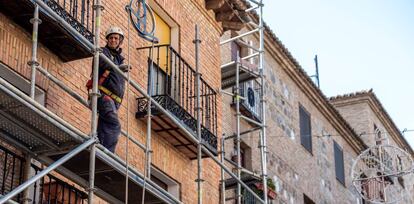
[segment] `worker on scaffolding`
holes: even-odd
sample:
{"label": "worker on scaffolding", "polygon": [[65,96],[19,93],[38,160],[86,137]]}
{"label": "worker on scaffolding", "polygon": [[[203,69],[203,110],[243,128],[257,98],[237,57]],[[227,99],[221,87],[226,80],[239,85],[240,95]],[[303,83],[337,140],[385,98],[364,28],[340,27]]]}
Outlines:
{"label": "worker on scaffolding", "polygon": [[[118,140],[118,138],[121,132],[121,125],[118,116],[118,110],[122,102],[125,86],[125,81],[122,75],[111,68],[111,66],[100,57],[99,62],[99,78],[98,82],[99,88],[101,94],[97,102],[97,108],[99,114],[97,132],[100,143],[110,151],[114,153]],[[124,37],[124,35],[121,28],[113,26],[106,31],[105,35],[107,43],[105,47],[102,48],[102,53],[107,57],[124,72],[126,72],[131,68],[127,65],[123,63],[125,58],[121,55],[122,51],[121,47]],[[89,80],[87,86],[90,90],[92,87],[92,80]]]}

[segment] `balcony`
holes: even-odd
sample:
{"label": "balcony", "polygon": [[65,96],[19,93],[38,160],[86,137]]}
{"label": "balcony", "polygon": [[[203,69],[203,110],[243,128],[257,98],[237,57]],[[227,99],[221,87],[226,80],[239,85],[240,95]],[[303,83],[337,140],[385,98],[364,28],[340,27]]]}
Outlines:
{"label": "balcony", "polygon": [[[80,204],[87,203],[87,194],[73,186],[50,174],[47,174],[33,185],[29,190],[30,194],[30,203],[50,203],[73,204]],[[23,171],[25,160],[20,156],[16,154],[4,147],[0,146],[0,167],[0,194],[5,195],[23,182]],[[42,169],[32,163],[31,168],[31,173],[35,175]],[[20,194],[13,199],[22,204],[22,194]]]}
{"label": "balcony", "polygon": [[[92,56],[86,47],[53,19],[50,15],[46,14],[42,9],[39,9],[39,16],[42,22],[39,26],[39,35],[38,33],[39,42],[44,45],[60,58],[63,62],[67,62]],[[41,0],[44,2],[54,11],[82,35],[91,42],[93,42],[93,27],[94,23],[93,14],[93,0]],[[32,32],[32,25],[29,20],[33,18],[34,8],[34,3],[30,0],[0,0],[0,11],[10,18],[13,21],[22,27],[30,33]]]}
{"label": "balcony", "polygon": [[[197,101],[196,94],[196,73],[184,59],[169,45],[155,46],[153,53],[149,53],[149,48],[139,48],[139,51],[147,50],[149,55],[154,57],[148,57],[148,67],[152,69],[152,78],[150,77],[153,82],[152,93],[152,97],[166,110],[190,132],[196,135],[197,127],[196,112],[195,110]],[[216,93],[201,77],[200,92],[201,118],[201,130],[202,144],[215,155],[217,155],[217,100]],[[197,156],[197,145],[191,141],[182,129],[177,126],[173,121],[154,106],[152,106],[151,111],[153,116],[151,126],[153,130],[161,135],[166,140],[190,158],[194,160]],[[137,98],[138,104],[138,110],[135,117],[144,121],[147,114],[148,99],[144,97]]]}

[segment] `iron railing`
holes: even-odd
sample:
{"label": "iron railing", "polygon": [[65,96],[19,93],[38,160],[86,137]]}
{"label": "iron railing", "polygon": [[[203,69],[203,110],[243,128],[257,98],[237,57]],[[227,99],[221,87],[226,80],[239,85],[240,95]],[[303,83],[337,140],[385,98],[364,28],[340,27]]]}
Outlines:
{"label": "iron railing", "polygon": [[[82,204],[87,203],[88,196],[85,192],[81,191],[74,186],[67,183],[50,174],[43,177],[35,183],[32,189],[32,203],[35,204]],[[35,172],[35,176],[42,169],[34,165],[31,165]]]}
{"label": "iron railing", "polygon": [[93,41],[94,19],[94,12],[93,8],[94,4],[94,0],[42,0],[57,14],[60,16],[74,28],[82,35],[92,43]]}
{"label": "iron railing", "polygon": [[[2,146],[0,146],[0,194],[4,195],[10,192],[16,187],[20,184],[22,183],[24,163],[25,162],[24,158],[16,154]],[[22,201],[21,200],[21,195],[20,194],[14,199],[18,202]]]}
{"label": "iron railing", "polygon": [[[48,174],[36,182],[30,190],[31,199],[29,203],[38,204],[47,204],[51,203],[58,204],[84,204],[87,200],[87,194],[79,190],[75,187],[59,179],[52,175]],[[0,146],[0,162],[1,160],[0,169],[0,194],[4,195],[8,193],[18,186],[23,182],[23,175],[25,159],[2,146]],[[33,164],[31,165],[33,174],[37,174],[42,169]],[[22,194],[20,194],[13,199],[21,204],[22,198]]]}
{"label": "iron railing", "polygon": [[[169,45],[155,46],[152,54],[150,47],[139,48],[138,50],[147,50],[149,55],[148,60],[148,67],[152,69],[152,79],[153,83],[152,92],[153,98],[160,103],[163,107],[171,112],[192,130],[196,132],[197,126],[196,119],[196,108],[197,100],[196,93],[197,89],[196,84],[196,72],[180,55],[180,54]],[[217,149],[217,92],[201,77],[200,88],[201,122],[202,127],[201,133],[203,141],[215,149]],[[147,99],[143,97],[137,99],[138,101],[138,113],[146,113],[146,109]]]}
{"label": "iron railing", "polygon": [[[252,194],[252,193],[249,192],[245,189],[243,189],[242,194],[242,204],[257,204],[262,203],[256,199]],[[252,187],[254,189],[256,188],[252,186],[249,187]]]}

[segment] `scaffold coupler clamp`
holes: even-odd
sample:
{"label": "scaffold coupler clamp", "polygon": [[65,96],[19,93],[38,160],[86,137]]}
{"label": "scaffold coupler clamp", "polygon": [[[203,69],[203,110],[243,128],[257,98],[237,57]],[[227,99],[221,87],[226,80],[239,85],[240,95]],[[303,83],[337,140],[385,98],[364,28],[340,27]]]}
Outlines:
{"label": "scaffold coupler clamp", "polygon": [[36,67],[37,67],[41,64],[37,61],[35,60],[30,60],[26,63],[30,66],[34,66],[33,65]]}
{"label": "scaffold coupler clamp", "polygon": [[199,178],[201,179],[196,179],[193,181],[198,182],[204,182],[206,180]]}
{"label": "scaffold coupler clamp", "polygon": [[95,10],[101,9],[102,12],[105,8],[103,5],[99,4],[100,5],[97,4],[95,5],[94,5],[91,7]]}
{"label": "scaffold coupler clamp", "polygon": [[43,21],[39,18],[32,18],[28,21],[32,24],[34,24],[36,22],[39,24],[43,23],[41,22]]}
{"label": "scaffold coupler clamp", "polygon": [[95,133],[91,133],[90,137],[94,139],[95,140],[95,144],[100,144],[100,143],[97,132],[93,132]]}

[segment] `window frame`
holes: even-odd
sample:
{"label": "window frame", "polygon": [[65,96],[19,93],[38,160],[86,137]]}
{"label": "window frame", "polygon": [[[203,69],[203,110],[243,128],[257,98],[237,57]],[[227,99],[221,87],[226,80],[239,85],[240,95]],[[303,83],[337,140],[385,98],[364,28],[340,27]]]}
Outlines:
{"label": "window frame", "polygon": [[[338,181],[345,186],[346,186],[345,170],[344,157],[343,149],[334,139],[333,142],[334,159],[335,167],[335,176]],[[339,159],[341,160],[336,160]]]}
{"label": "window frame", "polygon": [[[299,105],[299,127],[300,141],[302,146],[312,155],[313,155],[312,134],[312,128],[311,115],[300,103]],[[309,123],[307,124],[309,128],[307,136],[308,135],[310,136],[306,137],[306,135],[304,132],[302,125],[305,122]],[[302,117],[302,116],[306,116],[308,120],[309,121],[301,121],[306,118]],[[306,142],[310,143],[308,144],[304,143]]]}
{"label": "window frame", "polygon": [[[167,186],[167,187],[166,191],[179,200],[181,200],[181,184],[158,168],[156,166],[152,165],[151,166],[151,181],[153,176],[154,177],[159,181],[155,182],[155,181],[152,182],[159,184],[156,182],[163,182],[161,183]],[[166,189],[162,186],[159,186],[164,189]]]}
{"label": "window frame", "polygon": [[[14,70],[9,67],[1,62],[0,63],[0,77],[27,95],[30,96],[31,83],[29,80],[22,76]],[[42,89],[36,84],[35,89],[35,93],[34,100],[43,106],[45,106],[46,98],[46,93],[47,92]]]}

